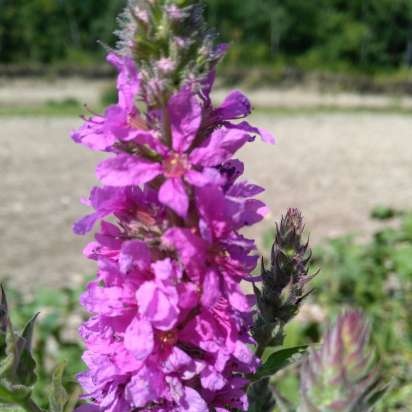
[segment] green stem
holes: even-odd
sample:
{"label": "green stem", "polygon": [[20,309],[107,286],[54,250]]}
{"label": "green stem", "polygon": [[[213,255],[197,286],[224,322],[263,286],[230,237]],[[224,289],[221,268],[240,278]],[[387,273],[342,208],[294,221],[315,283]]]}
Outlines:
{"label": "green stem", "polygon": [[37,406],[31,398],[27,398],[27,399],[21,402],[20,406],[26,410],[28,412],[44,412],[42,409]]}
{"label": "green stem", "polygon": [[78,385],[76,385],[76,386],[71,394],[67,403],[64,409],[64,412],[73,412],[77,403],[82,392],[81,387]]}
{"label": "green stem", "polygon": [[261,359],[264,352],[266,348],[266,345],[259,344],[257,347],[256,352],[256,356]]}
{"label": "green stem", "polygon": [[165,105],[163,109],[163,129],[164,137],[166,144],[172,147],[172,134],[171,129],[170,118],[167,106]]}

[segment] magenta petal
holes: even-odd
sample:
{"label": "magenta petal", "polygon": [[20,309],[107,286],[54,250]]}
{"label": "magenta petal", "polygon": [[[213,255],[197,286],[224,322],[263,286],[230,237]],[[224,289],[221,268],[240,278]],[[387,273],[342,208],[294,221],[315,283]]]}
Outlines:
{"label": "magenta petal", "polygon": [[134,61],[129,57],[121,56],[112,52],[108,54],[107,61],[115,67],[119,73],[117,81],[117,86],[119,97],[119,105],[126,109],[130,109],[134,102],[134,98],[138,93],[140,86],[136,65]]}
{"label": "magenta petal", "polygon": [[224,378],[224,376],[217,372],[214,368],[208,367],[202,371],[201,376],[201,383],[203,388],[213,391],[218,391],[222,389],[223,389],[227,382],[227,379]]}
{"label": "magenta petal", "polygon": [[208,412],[209,409],[205,401],[198,392],[193,389],[189,387],[185,387],[184,395],[180,402],[181,406],[180,406],[179,410],[187,412]]}
{"label": "magenta petal", "polygon": [[161,173],[161,168],[159,164],[150,162],[127,154],[122,154],[115,157],[105,160],[98,165],[96,171],[97,176],[103,184],[118,187],[143,184],[152,180]]}
{"label": "magenta petal", "polygon": [[250,134],[232,127],[226,127],[215,130],[212,134],[206,141],[203,146],[193,151],[190,157],[190,161],[194,164],[211,167],[212,166],[217,166],[229,159],[239,149],[248,142],[252,142],[254,138]]}
{"label": "magenta petal", "polygon": [[125,398],[135,407],[144,407],[153,401],[158,400],[164,390],[164,384],[162,375],[154,368],[143,367],[138,373],[132,377],[125,389]]}
{"label": "magenta petal", "polygon": [[139,307],[139,313],[147,319],[151,321],[154,327],[161,330],[169,330],[177,323],[178,312],[176,308],[172,303],[170,298],[172,297],[167,296],[165,292],[158,288],[154,282],[145,282],[136,293],[136,296]]}
{"label": "magenta petal", "polygon": [[142,145],[146,145],[151,149],[155,151],[159,154],[163,156],[167,154],[168,150],[168,148],[162,143],[161,142],[159,138],[157,138],[152,134],[148,132],[137,131],[136,133],[131,135],[131,139],[129,140],[133,140],[137,143]]}
{"label": "magenta petal", "polygon": [[178,372],[178,371],[191,365],[193,362],[192,358],[188,354],[177,347],[174,347],[171,353],[164,363],[162,368],[164,372],[166,372],[170,374],[174,372]]}
{"label": "magenta petal", "polygon": [[185,152],[190,146],[196,136],[202,120],[202,109],[194,93],[188,88],[184,88],[170,99],[168,106],[171,123],[173,140],[173,149],[178,152]]}
{"label": "magenta petal", "polygon": [[104,151],[112,146],[116,141],[115,136],[111,133],[106,133],[105,126],[106,120],[101,116],[94,116],[86,121],[81,127],[71,133],[71,136],[74,142],[84,145],[92,150],[99,151]]}
{"label": "magenta petal", "polygon": [[213,307],[216,302],[221,295],[220,291],[221,289],[220,284],[220,280],[218,275],[214,270],[210,270],[206,273],[203,285],[203,292],[201,300],[202,305],[207,308]]}
{"label": "magenta petal", "polygon": [[245,312],[246,313],[250,311],[251,309],[251,305],[249,300],[245,295],[243,291],[236,285],[232,285],[234,286],[227,286],[230,290],[228,295],[229,301],[233,308],[241,312]]}
{"label": "magenta petal", "polygon": [[269,132],[264,129],[251,126],[248,122],[244,121],[238,124],[233,124],[228,122],[224,122],[224,125],[228,128],[235,129],[247,132],[247,133],[259,135],[265,143],[273,144],[275,143],[275,139],[273,135]]}
{"label": "magenta petal", "polygon": [[121,140],[126,138],[131,130],[131,129],[127,123],[127,113],[123,108],[118,105],[112,105],[107,108],[105,112],[106,123],[105,124],[106,134],[113,134],[117,139]]}
{"label": "magenta petal", "polygon": [[189,276],[193,274],[197,276],[203,272],[206,255],[207,245],[202,239],[192,233],[191,230],[187,229],[172,228],[167,231],[163,237],[164,243],[168,246],[174,247],[177,251],[180,257],[181,262],[183,263],[188,270]]}
{"label": "magenta petal", "polygon": [[166,281],[168,280],[172,282],[177,280],[176,277],[176,272],[173,265],[171,260],[168,258],[161,261],[158,261],[152,264],[152,268],[154,273],[155,273],[157,279],[161,280]]}
{"label": "magenta petal", "polygon": [[78,235],[84,235],[92,230],[96,222],[99,218],[100,217],[97,213],[93,213],[93,214],[88,215],[76,221],[73,226],[73,232]]}
{"label": "magenta petal", "polygon": [[173,178],[175,179],[168,179],[164,182],[159,191],[159,201],[163,204],[169,207],[177,213],[180,217],[185,218],[187,214],[189,204],[189,200],[183,183],[181,179]]}
{"label": "magenta petal", "polygon": [[225,120],[235,119],[244,117],[248,116],[251,112],[251,105],[249,100],[242,92],[238,91],[232,91],[226,98],[220,107],[216,110],[216,114],[220,119]]}
{"label": "magenta petal", "polygon": [[125,274],[132,269],[136,268],[141,271],[147,270],[149,268],[151,260],[151,255],[149,250],[145,243],[141,241],[137,240],[132,240],[123,243],[120,253],[119,258],[119,265],[121,272]]}
{"label": "magenta petal", "polygon": [[203,172],[194,171],[196,170],[191,170],[187,173],[185,177],[188,182],[193,185],[198,187],[202,187],[211,184],[219,185],[223,184],[224,180],[218,170],[211,168],[204,168]]}
{"label": "magenta petal", "polygon": [[241,362],[245,364],[253,364],[255,358],[252,351],[249,349],[247,345],[237,340],[236,344],[235,349],[233,353],[233,356]]}
{"label": "magenta petal", "polygon": [[227,193],[229,196],[236,197],[246,198],[255,196],[265,191],[262,187],[246,182],[241,182],[235,184],[231,186]]}
{"label": "magenta petal", "polygon": [[128,350],[134,355],[136,359],[142,361],[146,359],[152,352],[154,347],[154,336],[152,327],[149,321],[134,318],[127,328],[124,337],[124,347]]}

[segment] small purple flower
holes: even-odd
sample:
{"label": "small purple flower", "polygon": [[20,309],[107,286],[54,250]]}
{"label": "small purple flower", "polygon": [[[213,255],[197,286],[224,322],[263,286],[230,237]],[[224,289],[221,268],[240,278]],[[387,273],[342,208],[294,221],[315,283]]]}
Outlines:
{"label": "small purple flower", "polygon": [[198,147],[192,150],[192,145],[199,131],[202,120],[202,108],[196,97],[189,89],[185,89],[171,98],[168,109],[171,122],[172,144],[171,149],[157,141],[155,137],[147,139],[147,143],[153,151],[159,155],[159,161],[150,161],[134,155],[123,154],[104,161],[97,167],[97,175],[104,184],[114,186],[123,186],[147,183],[159,176],[163,176],[165,180],[159,191],[159,201],[173,209],[181,217],[186,218],[189,205],[189,198],[187,193],[186,184],[202,187],[208,184],[220,184],[222,179],[216,168],[218,166],[226,161],[247,142],[254,141],[252,136],[234,128],[223,127],[217,130]]}

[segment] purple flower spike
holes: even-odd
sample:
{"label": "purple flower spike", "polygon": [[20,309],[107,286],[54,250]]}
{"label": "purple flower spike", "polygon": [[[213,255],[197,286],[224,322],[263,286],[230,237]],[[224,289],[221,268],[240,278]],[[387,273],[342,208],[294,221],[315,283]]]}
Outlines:
{"label": "purple flower spike", "polygon": [[[133,54],[109,54],[108,61],[117,68],[118,103],[107,108],[102,115],[95,115],[73,134],[73,140],[91,149],[111,153],[97,167],[96,175],[103,186],[93,189],[86,203],[94,210],[74,224],[75,233],[84,235],[100,224],[94,240],[83,253],[98,264],[98,273],[81,297],[81,303],[92,316],[79,328],[86,347],[83,359],[88,369],[78,376],[89,404],[79,407],[78,412],[185,411],[193,412],[247,410],[247,377],[260,365],[250,346],[255,343],[250,334],[254,297],[245,294],[240,285],[243,280],[250,279],[257,261],[254,243],[239,232],[264,218],[266,206],[254,197],[264,190],[260,187],[239,179],[243,172],[243,164],[234,158],[237,151],[260,135],[267,141],[273,140],[266,133],[239,120],[250,114],[251,106],[247,98],[238,91],[231,93],[218,108],[213,107],[210,96],[214,75],[214,63],[225,50],[209,46],[196,52],[178,49],[176,53],[195,53],[186,78],[176,83],[177,60],[165,52],[160,59],[144,60],[132,38]],[[141,0],[138,4],[132,3],[127,13],[134,13],[133,33],[144,37],[150,35],[151,16],[161,13],[173,29],[191,16],[195,9],[179,4]],[[206,49],[214,55],[206,58],[208,65],[196,66],[199,57]],[[189,45],[193,38],[189,36],[180,39]],[[203,44],[211,40],[207,37],[195,40]],[[169,44],[177,43],[174,33]]]}

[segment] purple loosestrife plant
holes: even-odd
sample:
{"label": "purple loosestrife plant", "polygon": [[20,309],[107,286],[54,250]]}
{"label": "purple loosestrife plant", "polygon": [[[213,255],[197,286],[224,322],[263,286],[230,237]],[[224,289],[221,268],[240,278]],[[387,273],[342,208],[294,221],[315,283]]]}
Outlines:
{"label": "purple loosestrife plant", "polygon": [[385,391],[381,383],[380,375],[374,361],[374,352],[369,349],[369,328],[361,313],[353,309],[342,314],[337,320],[335,325],[328,330],[319,349],[311,349],[301,367],[301,393],[302,401],[298,412],[367,412],[372,411],[375,403]]}
{"label": "purple loosestrife plant", "polygon": [[232,92],[218,108],[213,105],[210,96],[214,81],[215,64],[225,50],[224,46],[213,46],[212,38],[205,28],[199,6],[196,2],[182,0],[168,1],[145,0],[131,3],[122,17],[120,49],[109,53],[107,59],[117,70],[118,103],[107,108],[103,114],[86,118],[83,126],[72,134],[73,140],[93,150],[107,152],[109,157],[98,165],[96,174],[102,185],[94,188],[87,203],[95,211],[76,222],[73,229],[78,234],[86,234],[99,222],[100,228],[93,241],[85,250],[85,255],[98,263],[98,273],[81,298],[81,303],[91,315],[80,331],[86,346],[84,359],[88,369],[78,377],[89,404],[80,407],[79,411],[123,412],[128,411],[247,411],[247,375],[255,373],[259,361],[248,345],[255,343],[250,334],[254,297],[243,292],[239,283],[248,279],[257,262],[254,242],[240,234],[240,230],[261,220],[266,212],[265,204],[253,198],[264,189],[239,179],[243,172],[243,164],[233,156],[239,149],[259,135],[268,143],[274,143],[270,133],[239,120],[250,114],[252,108],[247,98],[238,91]]}
{"label": "purple loosestrife plant", "polygon": [[[260,288],[253,282],[254,290],[257,300],[257,308],[252,329],[253,336],[257,344],[256,355],[260,358],[267,349],[283,346],[284,340],[284,327],[296,315],[303,300],[309,293],[307,285],[314,276],[309,274],[312,253],[309,247],[309,242],[303,239],[304,223],[302,213],[297,209],[289,209],[286,214],[276,226],[274,241],[271,252],[270,267],[266,269],[262,259],[261,271],[262,279]],[[275,397],[279,407],[282,400],[280,395],[270,382],[270,377],[278,371],[282,366],[286,366],[296,355],[303,351],[305,347],[295,347],[273,352],[254,378],[256,382],[252,384],[249,390],[250,412],[271,412],[275,403]]]}

